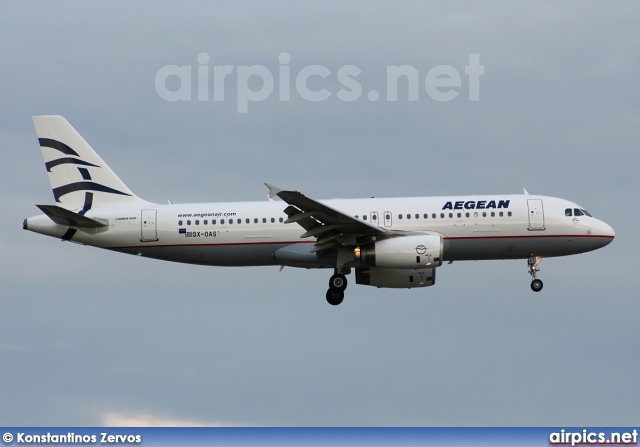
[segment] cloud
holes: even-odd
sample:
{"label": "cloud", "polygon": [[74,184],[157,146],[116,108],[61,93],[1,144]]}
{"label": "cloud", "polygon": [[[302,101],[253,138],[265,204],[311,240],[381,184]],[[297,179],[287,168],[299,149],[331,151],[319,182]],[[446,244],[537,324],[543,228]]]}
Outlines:
{"label": "cloud", "polygon": [[161,416],[148,413],[131,413],[109,412],[101,415],[101,425],[106,426],[131,427],[227,427],[254,426],[254,424],[241,423],[229,421],[218,421],[191,419],[184,419],[167,416]]}

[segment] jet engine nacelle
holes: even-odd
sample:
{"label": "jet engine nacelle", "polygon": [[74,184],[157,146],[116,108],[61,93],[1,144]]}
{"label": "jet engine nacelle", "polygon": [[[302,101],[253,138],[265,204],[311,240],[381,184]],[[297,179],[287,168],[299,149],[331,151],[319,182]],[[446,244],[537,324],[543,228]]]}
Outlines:
{"label": "jet engine nacelle", "polygon": [[431,286],[435,284],[436,268],[430,268],[414,270],[404,269],[386,269],[371,267],[356,268],[356,284],[374,286],[380,288],[403,288],[426,287]]}
{"label": "jet engine nacelle", "polygon": [[363,266],[393,269],[414,269],[438,267],[442,264],[443,256],[443,241],[441,236],[435,235],[413,235],[394,237],[356,247],[355,252],[356,258]]}

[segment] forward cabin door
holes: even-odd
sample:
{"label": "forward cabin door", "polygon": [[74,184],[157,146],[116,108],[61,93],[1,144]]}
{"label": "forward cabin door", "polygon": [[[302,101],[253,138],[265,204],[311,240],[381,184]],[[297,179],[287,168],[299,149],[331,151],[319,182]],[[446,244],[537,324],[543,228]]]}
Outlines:
{"label": "forward cabin door", "polygon": [[157,224],[156,220],[157,216],[157,210],[153,209],[146,209],[141,211],[141,242],[149,242],[158,240],[157,235]]}
{"label": "forward cabin door", "polygon": [[545,229],[543,203],[541,199],[529,199],[527,200],[529,215],[528,213],[529,223],[529,230],[534,231],[541,231]]}

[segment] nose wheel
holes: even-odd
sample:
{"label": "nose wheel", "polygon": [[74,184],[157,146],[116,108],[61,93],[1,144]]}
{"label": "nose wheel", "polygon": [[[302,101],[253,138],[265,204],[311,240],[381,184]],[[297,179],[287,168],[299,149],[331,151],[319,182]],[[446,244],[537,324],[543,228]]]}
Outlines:
{"label": "nose wheel", "polygon": [[535,292],[539,292],[543,287],[543,282],[539,279],[534,279],[531,284],[531,289]]}
{"label": "nose wheel", "polygon": [[531,287],[532,291],[537,292],[541,291],[543,287],[543,282],[539,279],[537,279],[537,272],[540,271],[538,266],[542,259],[541,257],[537,256],[528,258],[529,272],[532,278]]}

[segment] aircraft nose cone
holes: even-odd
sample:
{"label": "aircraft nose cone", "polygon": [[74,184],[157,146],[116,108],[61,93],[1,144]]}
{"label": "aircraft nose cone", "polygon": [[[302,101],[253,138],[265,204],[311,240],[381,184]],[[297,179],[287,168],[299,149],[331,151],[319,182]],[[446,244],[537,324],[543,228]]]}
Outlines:
{"label": "aircraft nose cone", "polygon": [[607,225],[608,231],[608,235],[609,235],[613,238],[611,239],[615,238],[615,232],[611,226]]}
{"label": "aircraft nose cone", "polygon": [[605,237],[610,238],[608,243],[610,243],[615,237],[615,232],[612,227],[604,222],[600,221],[597,229],[599,233],[600,234]]}
{"label": "aircraft nose cone", "polygon": [[604,231],[605,235],[615,238],[615,232],[611,226],[605,223],[602,223],[605,225],[603,225],[605,229]]}

